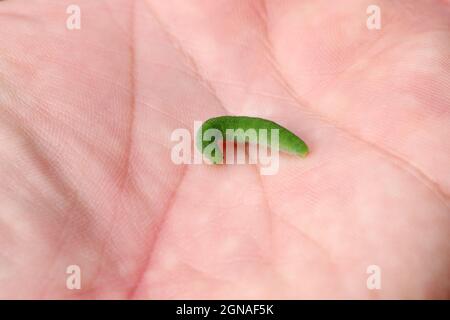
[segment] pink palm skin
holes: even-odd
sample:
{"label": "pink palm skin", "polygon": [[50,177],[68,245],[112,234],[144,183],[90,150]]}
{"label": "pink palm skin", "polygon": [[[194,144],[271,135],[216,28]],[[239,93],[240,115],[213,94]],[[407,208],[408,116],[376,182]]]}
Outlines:
{"label": "pink palm skin", "polygon": [[[369,30],[366,26],[368,1],[210,1],[80,0],[81,30],[66,29],[67,7],[74,1],[10,0],[0,3],[0,281],[0,298],[122,299],[223,298],[263,299],[342,298],[449,298],[450,286],[450,89],[450,11],[448,1],[377,1],[381,11],[381,30]],[[254,165],[227,166],[175,165],[171,160],[171,133],[178,128],[192,129],[194,121],[227,114],[256,116],[271,119],[298,133],[309,144],[311,153],[304,159],[281,155],[279,173],[263,177]],[[81,290],[68,290],[66,268],[72,264],[81,267]],[[370,264],[381,267],[382,289],[369,291],[366,283]]]}

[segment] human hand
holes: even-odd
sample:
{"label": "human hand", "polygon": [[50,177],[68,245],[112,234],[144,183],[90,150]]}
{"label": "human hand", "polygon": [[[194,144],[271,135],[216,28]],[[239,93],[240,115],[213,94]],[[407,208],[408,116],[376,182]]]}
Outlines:
{"label": "human hand", "polygon": [[[449,5],[444,1],[381,1],[381,30],[367,30],[367,0],[341,3],[326,1],[105,1],[77,0],[81,10],[81,30],[66,29],[66,9],[73,1],[13,1],[0,2],[0,281],[0,298],[282,298],[446,298],[449,292],[450,125]],[[279,173],[262,177],[254,166],[175,165],[171,160],[171,132],[177,128],[192,128],[193,121],[226,114],[249,115],[272,119],[298,133],[310,146],[310,155],[304,159],[281,155]],[[66,286],[66,267],[77,264],[81,270],[81,290],[69,290]],[[380,266],[383,284],[380,290],[369,290],[366,285],[368,265]]]}

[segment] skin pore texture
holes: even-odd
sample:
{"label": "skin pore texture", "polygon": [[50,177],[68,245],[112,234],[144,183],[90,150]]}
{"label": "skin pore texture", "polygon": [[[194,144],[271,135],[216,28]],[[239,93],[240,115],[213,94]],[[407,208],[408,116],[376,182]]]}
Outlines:
{"label": "skin pore texture", "polygon": [[[281,1],[203,0],[8,0],[0,2],[0,298],[193,298],[253,299],[352,298],[449,298],[450,284],[450,125],[450,17],[447,1],[409,0],[345,0],[285,0]],[[302,159],[280,153],[280,171],[274,176],[261,176],[256,165],[178,165],[171,162],[172,134],[177,128],[193,128],[194,121],[227,114],[256,116],[278,122],[305,140],[313,151]],[[81,7],[81,30],[66,29],[67,7],[75,3]],[[374,4],[381,8],[381,30],[367,30],[367,6]],[[68,266],[81,267],[81,290],[69,290],[66,285]],[[373,264],[381,269],[381,290],[368,290],[367,283]]]}
{"label": "skin pore texture", "polygon": [[[287,129],[272,121],[260,118],[243,116],[222,116],[209,119],[203,123],[197,133],[196,142],[197,148],[201,151],[205,152],[206,147],[212,143],[217,146],[210,155],[208,152],[206,155],[213,164],[218,164],[223,162],[223,155],[218,145],[218,141],[211,141],[204,138],[205,132],[210,129],[215,129],[219,131],[222,137],[229,138],[241,143],[248,142],[248,136],[245,136],[247,130],[255,130],[255,141],[252,143],[260,143],[258,135],[260,129],[267,129],[265,144],[270,146],[271,142],[271,130],[278,130],[279,140],[279,150],[283,151],[303,157],[307,155],[309,151],[308,147],[303,140]],[[235,133],[232,137],[228,137],[227,132],[228,129],[236,130],[240,129],[243,131]]]}

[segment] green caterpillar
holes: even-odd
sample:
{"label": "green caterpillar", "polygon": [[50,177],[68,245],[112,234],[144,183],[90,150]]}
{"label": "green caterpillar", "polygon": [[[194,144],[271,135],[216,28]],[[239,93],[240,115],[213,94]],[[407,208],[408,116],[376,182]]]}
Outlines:
{"label": "green caterpillar", "polygon": [[[196,139],[197,148],[203,153],[205,153],[205,147],[211,144],[211,141],[204,141],[204,132],[210,129],[216,129],[220,131],[223,137],[227,140],[226,129],[232,129],[234,130],[241,129],[246,132],[249,129],[253,129],[257,131],[260,129],[267,129],[267,133],[271,133],[271,129],[279,129],[279,150],[302,157],[307,155],[309,151],[308,147],[304,141],[287,129],[272,121],[256,117],[238,116],[222,116],[217,117],[211,118],[204,122],[199,130],[198,130]],[[223,155],[217,145],[217,140],[213,142],[217,148],[210,154],[206,153],[206,157],[214,164],[218,164],[223,162]],[[245,136],[240,135],[234,137],[237,142],[245,143]],[[268,134],[266,144],[270,145],[272,135]]]}

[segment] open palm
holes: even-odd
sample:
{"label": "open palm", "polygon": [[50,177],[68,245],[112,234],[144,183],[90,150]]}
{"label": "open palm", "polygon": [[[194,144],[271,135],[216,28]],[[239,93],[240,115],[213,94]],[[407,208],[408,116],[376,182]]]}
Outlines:
{"label": "open palm", "polygon": [[[445,1],[377,1],[381,11],[381,29],[369,30],[366,25],[368,1],[210,1],[80,0],[81,30],[68,30],[66,8],[74,1],[10,0],[0,3],[0,298],[444,298],[449,296],[450,244],[450,58],[450,10]],[[262,177],[256,165],[175,165],[171,160],[171,133],[178,128],[193,130],[193,121],[226,114],[257,116],[274,120],[298,134],[310,147],[310,155],[305,160],[281,154],[278,174]],[[68,267],[75,265],[81,269],[81,290],[69,290],[66,285]],[[366,283],[372,267],[381,271],[381,289],[371,291]]]}

